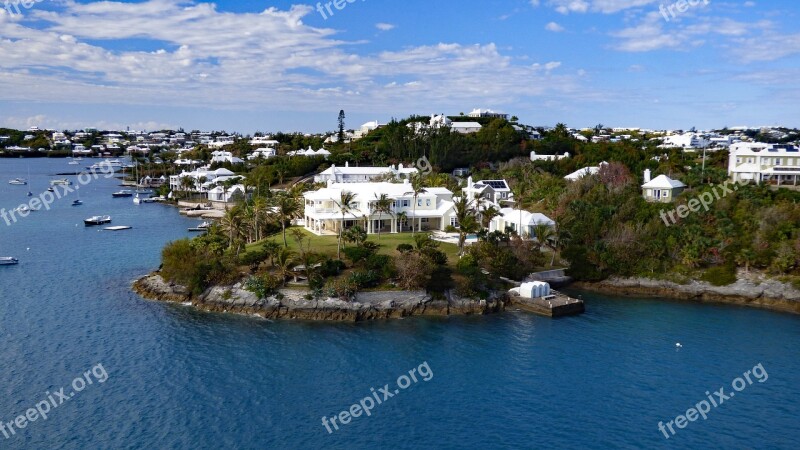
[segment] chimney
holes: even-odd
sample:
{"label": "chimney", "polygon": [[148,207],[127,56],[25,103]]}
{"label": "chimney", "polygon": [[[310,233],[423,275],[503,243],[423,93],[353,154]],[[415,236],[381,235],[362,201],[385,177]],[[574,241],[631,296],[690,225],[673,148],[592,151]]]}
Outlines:
{"label": "chimney", "polygon": [[349,161],[346,161],[345,167],[348,168],[349,168]]}
{"label": "chimney", "polygon": [[651,180],[651,173],[650,169],[646,169],[644,172],[644,182],[645,184],[650,182]]}

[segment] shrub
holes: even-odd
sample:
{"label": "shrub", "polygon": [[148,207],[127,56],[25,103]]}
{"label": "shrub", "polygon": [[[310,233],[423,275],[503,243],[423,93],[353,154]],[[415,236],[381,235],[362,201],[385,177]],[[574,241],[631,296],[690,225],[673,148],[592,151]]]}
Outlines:
{"label": "shrub", "polygon": [[278,289],[282,284],[279,278],[269,274],[258,276],[252,276],[245,282],[245,289],[257,295],[261,299],[266,298],[278,292]]}
{"label": "shrub", "polygon": [[339,275],[345,268],[346,266],[344,262],[340,260],[329,259],[324,261],[320,267],[320,274],[324,277],[330,277]]}
{"label": "shrub", "polygon": [[380,255],[376,254],[368,257],[365,262],[365,268],[368,270],[375,271],[378,275],[380,279],[388,279],[394,277],[396,270],[393,259],[387,255]]}
{"label": "shrub", "polygon": [[369,248],[363,247],[347,247],[343,251],[345,255],[353,264],[357,264],[360,262],[365,260],[374,253],[374,250]]}
{"label": "shrub", "polygon": [[413,251],[414,249],[413,245],[405,243],[401,244],[398,244],[397,251],[402,254],[408,253]]}
{"label": "shrub", "polygon": [[735,266],[731,265],[726,265],[709,268],[701,278],[702,280],[710,283],[715,286],[726,286],[734,283],[737,281],[736,270]]}

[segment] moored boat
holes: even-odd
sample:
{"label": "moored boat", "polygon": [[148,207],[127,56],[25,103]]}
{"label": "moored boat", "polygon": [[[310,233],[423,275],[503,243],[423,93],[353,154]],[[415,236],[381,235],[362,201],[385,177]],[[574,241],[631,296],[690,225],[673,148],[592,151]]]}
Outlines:
{"label": "moored boat", "polygon": [[134,195],[132,191],[128,190],[122,190],[116,192],[112,194],[112,197],[117,198],[128,198],[133,196]]}
{"label": "moored boat", "polygon": [[93,216],[84,220],[85,226],[93,226],[100,225],[112,222],[112,218],[106,214],[102,216]]}
{"label": "moored boat", "polygon": [[13,257],[0,257],[0,266],[5,265],[15,265],[19,263],[18,259],[17,259]]}
{"label": "moored boat", "polygon": [[196,227],[188,228],[189,233],[190,232],[207,232],[211,226],[213,224],[209,222],[204,222],[202,223]]}
{"label": "moored boat", "polygon": [[25,179],[21,178],[16,178],[9,181],[9,184],[14,185],[27,185],[27,181]]}
{"label": "moored boat", "polygon": [[51,186],[57,186],[59,185],[68,186],[72,185],[72,182],[65,178],[60,179],[52,180],[50,182]]}

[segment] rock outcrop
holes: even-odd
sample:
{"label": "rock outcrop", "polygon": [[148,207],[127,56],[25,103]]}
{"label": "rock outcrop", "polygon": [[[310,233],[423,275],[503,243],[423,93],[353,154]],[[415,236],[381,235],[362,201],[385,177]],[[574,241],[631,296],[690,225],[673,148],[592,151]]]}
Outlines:
{"label": "rock outcrop", "polygon": [[320,299],[307,299],[307,291],[283,290],[280,297],[261,299],[243,288],[241,284],[211,288],[199,296],[192,297],[186,288],[166,282],[157,272],[135,282],[132,289],[146,299],[171,302],[190,303],[199,309],[207,311],[257,315],[270,319],[291,319],[321,321],[344,321],[353,322],[421,316],[480,315],[504,311],[506,303],[503,297],[483,301],[449,296],[445,299],[434,299],[424,291],[360,292],[352,302],[332,298]]}
{"label": "rock outcrop", "polygon": [[694,301],[732,304],[770,309],[780,311],[800,314],[800,291],[789,284],[769,279],[753,280],[741,278],[731,285],[725,286],[715,286],[705,282],[693,281],[686,284],[681,284],[669,281],[643,278],[626,278],[615,277],[596,283],[576,283],[572,286],[588,290],[605,293],[632,296],[632,295],[671,298]]}

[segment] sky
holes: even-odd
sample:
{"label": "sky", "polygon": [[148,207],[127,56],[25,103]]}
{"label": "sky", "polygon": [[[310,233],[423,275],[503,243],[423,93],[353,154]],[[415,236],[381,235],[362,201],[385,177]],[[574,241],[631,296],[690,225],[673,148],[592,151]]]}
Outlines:
{"label": "sky", "polygon": [[457,114],[478,108],[506,112],[533,126],[551,126],[560,122],[576,128],[597,126],[667,129],[705,129],[739,126],[800,126],[800,31],[796,26],[800,5],[796,0],[691,0],[686,2],[662,0],[343,0],[303,4],[290,1],[222,0],[215,2],[167,0],[119,1],[29,0],[29,8],[17,0],[0,1],[0,127],[74,129],[89,127],[124,130],[197,129],[245,133],[280,131],[324,132],[336,129],[338,112],[345,109],[348,129],[376,119],[382,123],[412,115]]}

